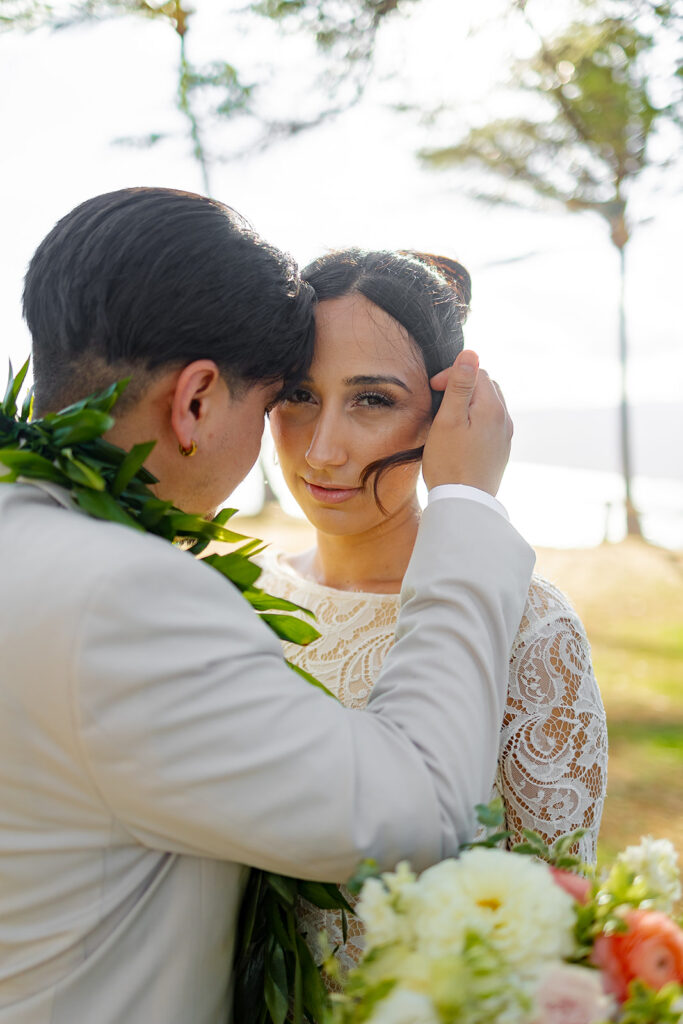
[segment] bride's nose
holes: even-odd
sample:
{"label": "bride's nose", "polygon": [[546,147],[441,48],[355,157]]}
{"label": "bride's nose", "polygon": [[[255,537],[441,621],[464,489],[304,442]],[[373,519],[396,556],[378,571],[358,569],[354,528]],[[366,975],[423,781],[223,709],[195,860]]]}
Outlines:
{"label": "bride's nose", "polygon": [[343,427],[338,417],[328,414],[322,413],[318,419],[308,448],[305,457],[309,466],[314,469],[322,469],[332,466],[343,466],[348,460],[348,452],[344,437]]}

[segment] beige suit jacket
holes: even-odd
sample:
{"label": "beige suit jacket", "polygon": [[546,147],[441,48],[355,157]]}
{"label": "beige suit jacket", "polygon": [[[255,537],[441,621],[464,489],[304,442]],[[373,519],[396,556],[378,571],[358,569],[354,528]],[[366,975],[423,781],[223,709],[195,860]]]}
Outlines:
{"label": "beige suit jacket", "polygon": [[229,974],[239,902],[248,865],[314,879],[345,880],[364,856],[388,867],[404,856],[419,868],[450,854],[472,833],[472,805],[488,797],[494,773],[509,648],[519,625],[533,565],[532,551],[501,515],[470,500],[444,499],[427,508],[405,583],[399,633],[367,712],[347,710],[297,677],[283,662],[279,643],[225,578],[162,540],[79,514],[36,485],[0,486],[0,1024],[222,1024],[229,1019]]}

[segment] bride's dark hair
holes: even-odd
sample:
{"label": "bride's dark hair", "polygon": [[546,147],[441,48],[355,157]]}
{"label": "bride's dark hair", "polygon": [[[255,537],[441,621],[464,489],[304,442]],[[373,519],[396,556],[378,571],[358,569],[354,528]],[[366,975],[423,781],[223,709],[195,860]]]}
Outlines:
{"label": "bride's dark hair", "polygon": [[[463,325],[469,310],[471,295],[471,276],[461,264],[451,258],[414,251],[367,251],[353,248],[329,253],[312,262],[302,272],[302,278],[311,285],[319,302],[358,292],[386,312],[404,328],[419,351],[429,378],[451,364],[463,347]],[[420,461],[423,451],[423,446],[395,453],[367,465],[360,476],[363,487],[372,476],[374,495],[379,508],[384,511],[378,496],[378,485],[382,474],[392,467]],[[435,415],[443,393],[432,391],[432,411]]]}

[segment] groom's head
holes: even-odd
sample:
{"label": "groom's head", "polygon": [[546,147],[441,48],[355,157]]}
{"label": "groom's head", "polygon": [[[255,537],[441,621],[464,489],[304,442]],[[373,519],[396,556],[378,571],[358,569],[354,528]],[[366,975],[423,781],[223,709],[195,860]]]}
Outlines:
{"label": "groom's head", "polygon": [[[132,381],[117,410],[118,421],[112,437],[119,444],[133,443],[142,433],[159,441],[149,467],[161,478],[161,491],[187,506],[205,501],[196,492],[199,475],[229,474],[227,494],[246,471],[257,450],[253,434],[260,436],[264,407],[285,387],[299,380],[312,358],[314,297],[310,288],[301,282],[294,261],[260,239],[238,213],[220,203],[198,195],[161,188],[131,188],[99,196],[84,202],[59,221],[35,252],[25,279],[24,313],[32,335],[36,404],[39,415],[59,408],[128,375]],[[190,451],[196,445],[197,458],[183,459],[178,446]],[[221,436],[227,458],[216,463]]]}
{"label": "groom's head", "polygon": [[294,260],[261,240],[238,213],[217,201],[194,194],[159,188],[131,188],[95,197],[78,206],[58,222],[35,252],[25,279],[24,314],[32,335],[36,401],[39,411],[55,410],[125,375],[133,375],[127,405],[161,369],[201,359],[213,360],[233,387],[300,377],[311,357],[312,303],[310,290],[301,284]]}

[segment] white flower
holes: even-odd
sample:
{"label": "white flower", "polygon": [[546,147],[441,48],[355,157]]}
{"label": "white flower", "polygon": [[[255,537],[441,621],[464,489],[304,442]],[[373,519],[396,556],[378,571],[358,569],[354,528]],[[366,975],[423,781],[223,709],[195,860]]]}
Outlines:
{"label": "white flower", "polygon": [[399,898],[402,896],[410,896],[414,887],[416,880],[416,874],[411,870],[407,861],[402,861],[397,866],[393,873],[389,872],[382,874],[382,878],[391,895]]}
{"label": "white flower", "polygon": [[436,957],[461,954],[467,929],[470,909],[469,901],[464,895],[461,877],[461,864],[456,859],[445,860],[423,872],[416,887],[411,908],[418,949],[428,955]]}
{"label": "white flower", "polygon": [[535,996],[536,1011],[531,1024],[597,1024],[610,1018],[614,1008],[612,1000],[603,991],[600,972],[587,968],[563,963],[551,964],[541,973]]}
{"label": "white flower", "polygon": [[387,943],[400,942],[410,944],[412,940],[412,928],[408,918],[396,912],[394,897],[379,879],[371,878],[364,883],[356,911],[365,928],[365,947],[367,951]]}
{"label": "white flower", "polygon": [[485,940],[499,953],[510,968],[532,973],[540,961],[558,960],[570,954],[574,949],[573,929],[575,921],[574,900],[556,884],[546,864],[501,850],[476,848],[463,854],[458,861],[445,861],[426,871],[421,877],[416,890],[414,924],[419,949],[434,957],[458,953],[468,932],[473,932]]}
{"label": "white flower", "polygon": [[397,986],[376,1008],[366,1024],[440,1024],[438,1016],[431,1000],[426,996]]}
{"label": "white flower", "polygon": [[398,864],[395,871],[382,874],[381,879],[368,879],[364,885],[356,911],[365,926],[365,947],[369,949],[392,942],[401,942],[410,947],[415,942],[410,915],[410,907],[411,897],[416,885],[416,876],[410,869],[408,862],[404,861]]}
{"label": "white flower", "polygon": [[648,887],[653,892],[654,896],[651,906],[666,913],[671,913],[674,903],[681,897],[681,889],[676,852],[672,843],[666,839],[655,840],[650,836],[644,836],[638,846],[629,846],[616,858],[637,876],[642,877]]}

